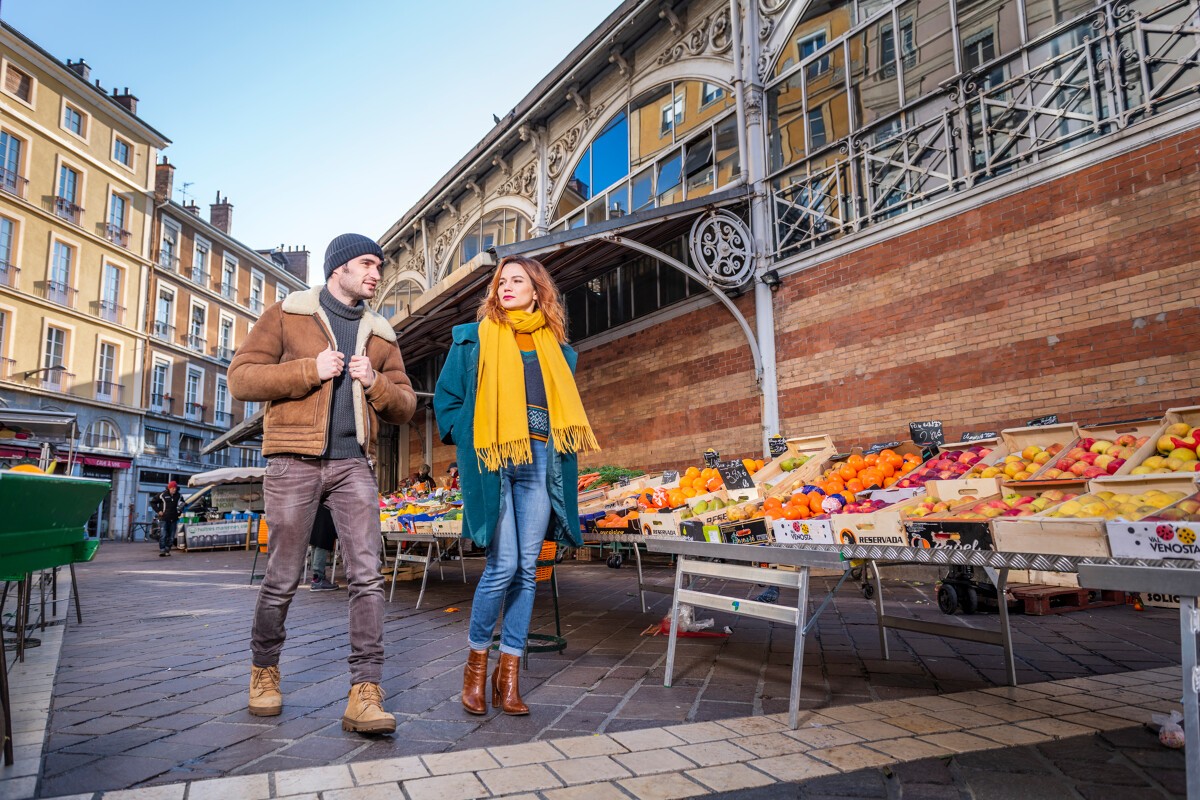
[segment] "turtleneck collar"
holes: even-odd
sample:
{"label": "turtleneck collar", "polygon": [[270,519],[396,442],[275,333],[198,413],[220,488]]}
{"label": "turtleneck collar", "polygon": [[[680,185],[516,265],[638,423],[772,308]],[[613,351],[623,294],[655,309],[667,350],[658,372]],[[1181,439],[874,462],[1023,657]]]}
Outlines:
{"label": "turtleneck collar", "polygon": [[320,303],[328,312],[349,320],[359,320],[363,316],[365,305],[360,299],[355,306],[349,306],[334,297],[327,287],[323,287],[320,293]]}

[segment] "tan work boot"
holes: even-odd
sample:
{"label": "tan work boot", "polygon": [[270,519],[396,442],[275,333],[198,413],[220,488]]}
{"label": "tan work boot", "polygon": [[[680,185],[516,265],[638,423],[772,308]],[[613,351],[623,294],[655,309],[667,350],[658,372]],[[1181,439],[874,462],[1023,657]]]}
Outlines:
{"label": "tan work boot", "polygon": [[282,695],[279,688],[280,684],[280,672],[278,666],[262,667],[252,666],[248,709],[250,714],[256,716],[275,716],[280,714],[282,709]]}
{"label": "tan work boot", "polygon": [[354,684],[349,693],[348,705],[342,720],[342,730],[364,733],[393,733],[397,727],[395,717],[385,711],[382,706],[384,695],[382,688],[376,683],[363,682]]}

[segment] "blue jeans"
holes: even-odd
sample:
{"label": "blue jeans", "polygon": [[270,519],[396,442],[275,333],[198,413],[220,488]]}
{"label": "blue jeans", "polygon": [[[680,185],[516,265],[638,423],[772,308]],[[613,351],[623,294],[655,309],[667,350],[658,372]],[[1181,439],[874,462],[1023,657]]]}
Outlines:
{"label": "blue jeans", "polygon": [[176,541],[177,520],[172,520],[162,519],[160,527],[160,552],[167,552],[174,548]]}
{"label": "blue jeans", "polygon": [[501,502],[500,515],[492,542],[487,550],[485,567],[474,596],[469,629],[469,646],[476,651],[491,648],[492,637],[502,606],[504,611],[500,648],[501,653],[519,656],[523,653],[534,605],[536,564],[549,526],[551,510],[547,481],[547,443],[534,440],[532,444],[533,463],[514,466],[511,462],[501,469]]}

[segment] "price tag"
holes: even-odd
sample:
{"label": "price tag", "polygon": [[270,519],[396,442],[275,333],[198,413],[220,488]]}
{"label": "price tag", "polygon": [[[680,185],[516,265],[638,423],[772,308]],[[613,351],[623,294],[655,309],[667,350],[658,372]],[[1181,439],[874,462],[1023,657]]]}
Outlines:
{"label": "price tag", "polygon": [[625,487],[630,485],[631,479],[627,476],[619,478],[618,483],[618,487]]}
{"label": "price tag", "polygon": [[886,449],[894,448],[899,446],[901,442],[895,441],[888,442],[883,442],[872,444],[864,453],[864,455],[875,454],[879,453]]}
{"label": "price tag", "polygon": [[722,479],[726,489],[749,489],[754,488],[754,483],[747,469],[741,461],[719,461],[714,465]]}
{"label": "price tag", "polygon": [[783,436],[777,434],[770,437],[768,441],[769,452],[772,459],[778,458],[788,451],[787,443]]}
{"label": "price tag", "polygon": [[679,480],[680,475],[677,470],[667,470],[669,471],[664,471],[662,479],[663,484],[671,483]]}
{"label": "price tag", "polygon": [[715,449],[710,448],[705,451],[703,455],[705,466],[708,468],[714,468],[720,460],[720,455]]}
{"label": "price tag", "polygon": [[1029,420],[1026,427],[1044,426],[1056,424],[1059,422],[1058,418],[1056,414],[1052,414]]}
{"label": "price tag", "polygon": [[998,437],[998,433],[994,431],[987,431],[983,432],[964,432],[960,440],[966,442],[977,441],[988,439],[994,439]]}
{"label": "price tag", "polygon": [[909,428],[912,441],[919,446],[934,444],[939,445],[945,442],[943,429],[941,420],[929,420],[931,421],[909,422]]}

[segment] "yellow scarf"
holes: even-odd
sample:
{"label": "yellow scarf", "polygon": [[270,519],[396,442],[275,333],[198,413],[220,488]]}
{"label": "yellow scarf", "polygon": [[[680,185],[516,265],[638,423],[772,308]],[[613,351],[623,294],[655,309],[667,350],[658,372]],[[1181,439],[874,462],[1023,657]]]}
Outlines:
{"label": "yellow scarf", "polygon": [[528,424],[523,362],[515,333],[526,333],[532,336],[545,387],[553,441],[558,452],[577,452],[584,449],[599,450],[571,372],[558,341],[546,324],[542,310],[532,312],[508,311],[509,324],[499,324],[486,317],[479,324],[480,353],[476,403],[474,414],[474,435],[476,454],[489,471],[497,471],[509,460],[516,464],[531,463],[532,455]]}

